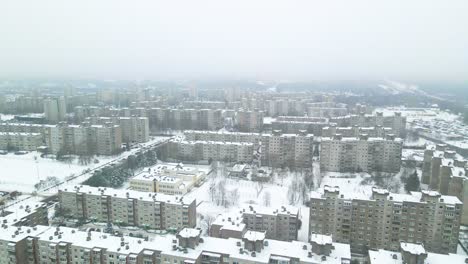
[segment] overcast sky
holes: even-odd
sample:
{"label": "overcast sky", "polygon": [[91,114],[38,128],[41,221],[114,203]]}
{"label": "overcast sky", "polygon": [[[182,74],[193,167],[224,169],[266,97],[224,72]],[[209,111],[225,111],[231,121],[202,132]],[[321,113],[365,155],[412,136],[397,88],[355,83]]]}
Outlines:
{"label": "overcast sky", "polygon": [[40,77],[127,79],[200,79],[218,78],[288,80],[365,79],[389,79],[468,80],[468,0],[351,0],[337,1],[329,0],[313,1],[235,0],[229,1],[179,0],[155,1],[82,0],[78,1],[48,0],[33,1],[1,0],[0,5],[0,76],[9,78]]}

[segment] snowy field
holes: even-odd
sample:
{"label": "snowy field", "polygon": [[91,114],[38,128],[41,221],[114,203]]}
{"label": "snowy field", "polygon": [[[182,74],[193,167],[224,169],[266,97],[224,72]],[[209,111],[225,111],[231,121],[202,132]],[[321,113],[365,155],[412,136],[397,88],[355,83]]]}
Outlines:
{"label": "snowy field", "polygon": [[[31,193],[35,191],[34,185],[42,180],[46,180],[49,177],[55,177],[60,181],[65,181],[67,177],[81,175],[86,169],[91,169],[123,159],[139,151],[142,148],[135,148],[130,151],[124,152],[116,156],[99,156],[95,158],[100,162],[96,163],[92,162],[86,165],[81,165],[77,158],[69,162],[58,161],[54,159],[45,158],[41,158],[39,152],[33,152],[23,155],[15,155],[11,153],[4,155],[0,155],[0,191],[19,191],[25,193]],[[148,142],[139,145],[141,147],[146,147],[168,139],[168,137],[155,137]],[[86,174],[67,183],[69,184],[79,184],[88,178],[84,176],[91,176],[91,174]],[[47,193],[53,193],[57,191],[57,188],[49,189]]]}
{"label": "snowy field", "polygon": [[60,180],[64,180],[68,176],[81,174],[85,170],[89,168],[94,168],[110,161],[113,157],[97,157],[100,163],[92,163],[85,166],[78,164],[78,159],[73,160],[71,163],[58,161],[54,159],[40,157],[40,153],[36,152],[31,152],[24,155],[15,155],[12,153],[5,155],[0,155],[0,190],[5,191],[18,191],[28,193],[35,191],[34,185],[41,180],[45,180],[49,177],[56,177]]}
{"label": "snowy field", "polygon": [[[299,176],[286,171],[284,178],[275,180],[282,183],[258,183],[253,181],[224,177],[226,176],[212,174],[210,178],[201,186],[192,190],[186,197],[196,198],[197,202],[197,214],[199,215],[198,224],[205,232],[206,230],[205,221],[201,218],[214,220],[219,214],[231,213],[248,204],[256,204],[262,206],[279,208],[284,205],[291,205],[288,196],[288,189],[294,177]],[[292,205],[298,207],[301,220],[303,224],[299,233],[299,240],[303,241],[307,241],[308,235],[309,209],[304,205],[302,200],[298,198]],[[210,191],[210,187],[214,187],[219,190],[219,182],[224,182],[227,206],[217,205],[216,197],[213,201]]]}

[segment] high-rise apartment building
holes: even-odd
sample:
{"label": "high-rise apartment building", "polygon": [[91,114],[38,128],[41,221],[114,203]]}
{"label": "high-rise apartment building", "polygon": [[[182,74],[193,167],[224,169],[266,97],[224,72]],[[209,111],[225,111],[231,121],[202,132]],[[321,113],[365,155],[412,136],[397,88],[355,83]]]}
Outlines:
{"label": "high-rise apartment building", "polygon": [[59,191],[60,210],[65,214],[73,217],[94,220],[101,222],[121,223],[132,226],[147,227],[153,229],[167,230],[168,229],[180,229],[184,227],[195,227],[196,223],[196,200],[178,196],[174,196],[157,193],[140,192],[131,190],[121,190],[109,188],[101,188],[86,186],[82,186],[76,186],[72,189],[64,189]]}
{"label": "high-rise apartment building", "polygon": [[257,110],[257,109],[252,111],[248,110],[241,109],[237,111],[236,120],[239,131],[244,132],[261,132],[263,129],[263,122],[264,112],[262,111]]}
{"label": "high-rise apartment building", "polygon": [[383,138],[375,138],[364,135],[357,137],[344,137],[337,135],[331,138],[322,137],[321,141],[320,152],[320,165],[321,171],[346,172],[396,172],[400,171],[402,150],[402,140],[390,134]]}
{"label": "high-rise apartment building", "polygon": [[274,130],[272,134],[263,134],[261,140],[262,144],[261,159],[263,165],[278,167],[312,167],[312,156],[314,147],[312,134],[308,134],[304,131],[301,131],[297,134],[283,134],[279,131]]}
{"label": "high-rise apartment building", "polygon": [[58,97],[56,98],[45,98],[44,101],[44,111],[46,120],[52,123],[55,123],[66,120],[66,113],[67,111],[64,97]]}
{"label": "high-rise apartment building", "polygon": [[373,188],[372,194],[354,193],[342,193],[338,187],[325,186],[322,190],[311,193],[310,206],[310,234],[318,233],[323,234],[332,234],[334,242],[349,243],[353,252],[365,253],[369,248],[376,248],[397,251],[402,241],[409,243],[424,243],[427,250],[437,253],[456,253],[463,204],[456,196],[445,196],[433,191],[411,192],[411,194],[401,194],[391,193],[386,190]]}
{"label": "high-rise apartment building", "polygon": [[449,150],[445,144],[439,144],[436,146],[428,146],[424,153],[424,158],[422,170],[422,183],[429,185],[429,189],[438,190],[441,194],[457,196],[463,203],[463,213],[461,221],[464,225],[468,225],[468,171],[467,162],[459,155],[456,152]]}

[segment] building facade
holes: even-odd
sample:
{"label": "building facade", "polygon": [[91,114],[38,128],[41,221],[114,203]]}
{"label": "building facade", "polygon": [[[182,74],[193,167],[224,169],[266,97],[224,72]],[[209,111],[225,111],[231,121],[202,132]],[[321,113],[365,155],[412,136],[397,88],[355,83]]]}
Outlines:
{"label": "building facade", "polygon": [[150,193],[127,190],[120,190],[108,188],[101,188],[86,186],[76,186],[72,189],[64,189],[59,191],[60,210],[62,210],[63,214],[78,218],[94,220],[101,222],[108,222],[163,230],[172,229],[180,229],[184,227],[195,227],[196,223],[196,201],[178,196],[171,196],[158,193]]}
{"label": "building facade", "polygon": [[391,135],[388,135],[384,138],[373,138],[366,135],[361,135],[358,137],[353,137],[345,138],[338,134],[331,138],[322,137],[320,147],[320,165],[321,171],[344,172],[388,172],[395,173],[400,171],[402,150],[402,140]]}
{"label": "building facade", "polygon": [[428,250],[437,253],[452,253],[456,252],[460,227],[460,223],[463,205],[459,199],[453,196],[445,196],[433,191],[412,192],[411,194],[402,194],[390,193],[385,190],[374,188],[369,196],[364,194],[352,193],[341,193],[338,187],[325,186],[321,191],[311,193],[310,206],[310,234],[318,233],[323,234],[332,234],[334,241],[344,243],[349,243],[353,252],[365,253],[369,248],[376,248],[397,251],[401,241],[409,243],[423,243]]}
{"label": "building facade", "polygon": [[210,236],[224,238],[241,238],[248,231],[254,231],[265,232],[266,238],[285,241],[290,241],[297,240],[298,236],[298,231],[300,227],[299,212],[297,208],[289,206],[283,206],[276,208],[269,208],[255,205],[251,205],[241,209],[236,213],[228,215],[220,215],[212,224],[210,228]]}

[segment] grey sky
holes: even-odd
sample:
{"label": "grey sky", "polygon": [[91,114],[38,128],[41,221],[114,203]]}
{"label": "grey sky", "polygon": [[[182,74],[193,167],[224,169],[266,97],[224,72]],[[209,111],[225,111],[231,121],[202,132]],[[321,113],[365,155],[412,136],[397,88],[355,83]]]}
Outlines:
{"label": "grey sky", "polygon": [[417,79],[468,80],[468,0],[352,0],[290,1],[258,0],[208,1],[204,0],[180,1],[176,0],[158,1],[83,0],[77,1],[49,0],[33,1],[5,0],[0,2],[0,77],[51,77],[127,79],[241,78],[290,80],[393,78]]}

